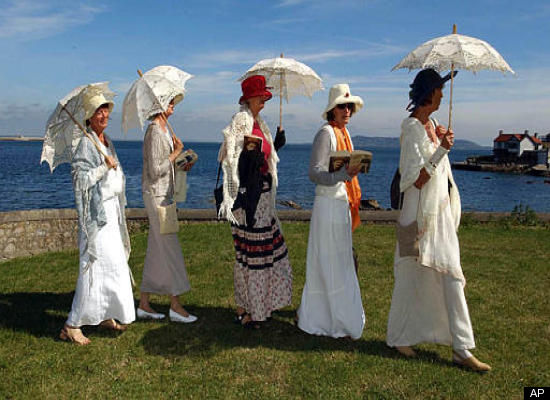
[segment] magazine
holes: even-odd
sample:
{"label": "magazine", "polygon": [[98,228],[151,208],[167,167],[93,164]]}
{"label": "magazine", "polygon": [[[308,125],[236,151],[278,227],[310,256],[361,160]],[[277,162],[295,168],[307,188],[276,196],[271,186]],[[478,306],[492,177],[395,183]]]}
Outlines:
{"label": "magazine", "polygon": [[372,154],[370,151],[362,150],[355,150],[351,152],[343,150],[330,153],[329,168],[329,172],[334,172],[338,170],[346,164],[348,164],[353,167],[357,165],[361,165],[360,173],[368,173],[372,160]]}

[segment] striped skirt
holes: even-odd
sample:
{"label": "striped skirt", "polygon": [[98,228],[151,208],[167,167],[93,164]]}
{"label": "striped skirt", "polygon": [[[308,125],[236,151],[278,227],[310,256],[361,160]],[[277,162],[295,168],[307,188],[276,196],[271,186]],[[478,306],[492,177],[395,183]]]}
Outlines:
{"label": "striped skirt", "polygon": [[254,321],[262,321],[271,316],[271,312],[291,304],[292,290],[292,271],[288,256],[288,251],[272,206],[271,191],[266,191],[261,194],[255,214],[255,223],[253,227],[247,227],[245,223],[245,212],[241,207],[232,211],[239,224],[232,224],[231,228],[236,252],[236,259],[234,267],[234,288],[236,305],[245,309]]}

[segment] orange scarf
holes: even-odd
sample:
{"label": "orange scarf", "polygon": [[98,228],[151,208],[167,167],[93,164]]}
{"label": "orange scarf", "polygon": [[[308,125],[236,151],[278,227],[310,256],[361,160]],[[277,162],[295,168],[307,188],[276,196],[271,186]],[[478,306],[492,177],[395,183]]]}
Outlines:
{"label": "orange scarf", "polygon": [[[361,222],[359,214],[359,207],[361,199],[361,189],[356,175],[351,181],[345,181],[352,221],[352,232],[359,226]],[[340,129],[331,123],[331,125],[334,129],[337,143],[337,151],[346,150],[350,152],[353,150],[350,137],[345,127]]]}

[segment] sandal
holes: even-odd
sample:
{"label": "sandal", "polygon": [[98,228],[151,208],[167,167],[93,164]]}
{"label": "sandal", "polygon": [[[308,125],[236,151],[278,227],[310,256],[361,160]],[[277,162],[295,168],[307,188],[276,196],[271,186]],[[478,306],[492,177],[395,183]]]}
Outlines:
{"label": "sandal", "polygon": [[81,346],[87,345],[92,342],[88,338],[84,336],[80,328],[73,328],[65,325],[60,332],[59,337],[60,340],[69,342],[74,343]]}
{"label": "sandal", "polygon": [[102,321],[99,325],[100,328],[104,329],[108,329],[120,332],[122,332],[126,331],[128,325],[124,325],[120,324],[113,319],[109,319],[109,320]]}
{"label": "sandal", "polygon": [[242,324],[243,328],[248,329],[254,330],[258,330],[262,327],[261,326],[258,321],[256,321],[250,320]]}
{"label": "sandal", "polygon": [[[240,323],[243,328],[255,330],[260,329],[260,323],[257,321],[252,320],[251,316],[249,313],[245,313],[242,317]],[[245,322],[244,321],[245,319],[249,319]]]}
{"label": "sandal", "polygon": [[242,320],[244,319],[246,315],[249,315],[245,312],[238,314],[234,317],[234,321],[233,322],[240,325],[242,324]]}

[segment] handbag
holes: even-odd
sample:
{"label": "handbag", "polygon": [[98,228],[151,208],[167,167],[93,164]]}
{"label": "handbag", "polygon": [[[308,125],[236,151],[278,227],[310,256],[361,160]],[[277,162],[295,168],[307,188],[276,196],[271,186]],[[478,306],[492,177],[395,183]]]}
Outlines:
{"label": "handbag", "polygon": [[399,246],[399,253],[400,257],[418,257],[420,253],[419,252],[418,227],[417,221],[413,221],[411,224],[404,226],[396,222],[396,233],[397,239]]}
{"label": "handbag", "polygon": [[390,186],[390,200],[391,208],[396,210],[400,210],[402,208],[403,204],[404,193],[400,191],[400,181],[401,175],[398,167],[395,173]]}
{"label": "handbag", "polygon": [[177,214],[176,201],[166,206],[157,206],[158,213],[160,225],[160,234],[168,234],[177,233],[179,230],[179,226]]}
{"label": "handbag", "polygon": [[222,185],[218,186],[219,182],[220,175],[221,169],[221,161],[219,164],[217,175],[216,186],[214,190],[214,196],[216,208],[216,213],[218,216],[221,204],[223,201],[223,182]]}

